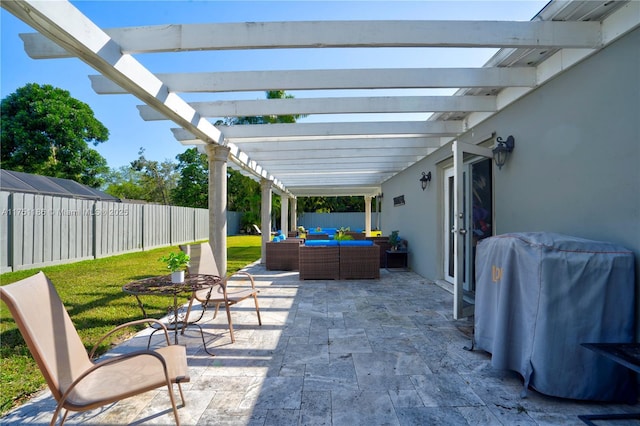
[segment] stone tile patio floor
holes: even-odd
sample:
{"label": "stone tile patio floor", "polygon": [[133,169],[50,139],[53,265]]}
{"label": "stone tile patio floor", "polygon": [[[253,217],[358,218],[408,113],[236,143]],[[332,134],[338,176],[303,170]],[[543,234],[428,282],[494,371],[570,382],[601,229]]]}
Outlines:
{"label": "stone tile patio floor", "polygon": [[[191,382],[183,385],[187,406],[178,408],[182,425],[466,425],[581,425],[578,414],[640,412],[638,405],[592,403],[554,398],[529,390],[526,398],[521,397],[523,382],[518,374],[492,369],[487,352],[464,350],[471,342],[472,320],[452,320],[452,295],[414,273],[382,270],[380,280],[325,281],[299,281],[297,272],[268,271],[258,263],[246,269],[254,275],[261,292],[259,297],[263,326],[258,326],[252,300],[232,307],[237,343],[231,344],[224,313],[211,321],[211,311],[206,311],[203,325],[207,346],[216,356],[206,355],[198,329],[191,326],[179,342],[187,346]],[[116,425],[161,425],[174,423],[166,388],[85,413],[70,413],[65,424]],[[55,404],[49,392],[45,391],[0,419],[2,425],[48,424]],[[148,331],[143,332],[109,352],[115,354],[146,346]],[[597,423],[621,425],[638,423],[616,421]]]}

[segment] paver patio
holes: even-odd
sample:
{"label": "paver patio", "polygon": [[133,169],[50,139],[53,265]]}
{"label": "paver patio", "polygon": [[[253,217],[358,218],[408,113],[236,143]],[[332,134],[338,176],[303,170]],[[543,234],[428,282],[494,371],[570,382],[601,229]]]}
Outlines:
{"label": "paver patio", "polygon": [[[551,398],[530,390],[526,398],[521,397],[522,381],[516,373],[493,370],[490,365],[490,355],[485,352],[464,350],[471,342],[472,320],[454,321],[451,314],[452,295],[415,273],[381,270],[381,280],[325,281],[300,281],[296,272],[267,271],[262,265],[255,264],[248,267],[261,291],[259,296],[263,325],[258,327],[251,301],[234,306],[233,314],[237,343],[230,343],[224,312],[212,321],[210,312],[206,313],[204,326],[208,348],[217,356],[206,355],[197,328],[190,328],[181,340],[188,348],[191,382],[184,385],[187,406],[179,409],[182,425],[462,425],[581,425],[578,414],[634,412],[640,411],[637,405],[594,403]],[[174,424],[166,390],[158,390],[86,413],[71,413],[66,424]],[[2,425],[48,424],[55,404],[47,390],[0,419]],[[113,354],[146,346],[148,332],[144,331],[109,353]],[[638,424],[618,421],[615,425]]]}

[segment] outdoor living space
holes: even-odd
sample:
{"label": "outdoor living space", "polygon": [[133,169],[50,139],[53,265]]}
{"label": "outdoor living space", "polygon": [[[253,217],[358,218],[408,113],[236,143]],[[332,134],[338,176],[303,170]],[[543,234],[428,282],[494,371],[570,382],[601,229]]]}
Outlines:
{"label": "outdoor living space", "polygon": [[[191,380],[183,386],[187,406],[178,408],[182,425],[383,425],[574,425],[583,424],[578,414],[638,412],[638,407],[633,405],[587,402],[549,397],[530,389],[522,398],[523,382],[517,373],[495,370],[490,365],[490,355],[483,351],[468,351],[472,341],[473,319],[452,320],[452,295],[430,281],[412,272],[390,272],[381,268],[379,280],[300,280],[296,271],[270,271],[257,262],[244,269],[256,277],[263,325],[258,327],[252,303],[232,306],[236,343],[231,343],[225,314],[212,320],[208,310],[202,322],[207,347],[215,356],[207,355],[197,328],[190,328],[178,341],[186,346]],[[87,413],[71,413],[66,424],[174,424],[166,390],[160,389]],[[1,419],[2,425],[49,424],[55,403],[47,390]],[[113,349],[111,354],[145,348],[149,332],[142,333]],[[633,424],[629,420],[602,424]]]}

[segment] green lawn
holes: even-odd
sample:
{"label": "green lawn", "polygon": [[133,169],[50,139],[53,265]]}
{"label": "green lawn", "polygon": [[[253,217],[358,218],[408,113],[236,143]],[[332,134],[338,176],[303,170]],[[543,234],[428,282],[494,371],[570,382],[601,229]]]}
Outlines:
{"label": "green lawn", "polygon": [[[172,251],[179,251],[178,247],[166,247],[158,249],[63,265],[0,274],[0,284],[5,285],[32,275],[42,270],[53,282],[87,349],[91,348],[99,337],[116,325],[143,317],[134,297],[123,293],[121,289],[125,283],[141,278],[170,273],[158,259]],[[44,379],[31,356],[4,303],[0,303],[0,415],[20,404],[32,394],[46,386]],[[260,258],[261,236],[230,236],[228,240],[228,257],[227,268],[229,273],[236,271]],[[145,297],[145,308],[149,316],[162,317],[169,305],[167,297]],[[114,337],[113,345],[127,336],[122,334]],[[106,345],[99,350],[101,354],[110,348]]]}

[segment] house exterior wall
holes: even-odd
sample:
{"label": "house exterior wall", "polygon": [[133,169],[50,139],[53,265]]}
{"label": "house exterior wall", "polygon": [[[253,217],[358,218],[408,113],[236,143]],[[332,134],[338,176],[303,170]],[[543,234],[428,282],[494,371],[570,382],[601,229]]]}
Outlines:
{"label": "house exterior wall", "polygon": [[[636,254],[636,296],[640,271],[640,49],[640,30],[636,29],[604,49],[547,82],[466,133],[458,140],[470,143],[492,132],[504,138],[512,134],[516,140],[515,150],[502,170],[494,169],[494,233],[542,231],[557,232],[584,238],[618,243]],[[442,239],[443,171],[452,154],[450,144],[383,184],[382,229],[384,235],[397,228],[410,242],[409,262],[412,269],[428,279],[441,279],[443,275]],[[434,176],[430,188],[423,192],[418,181],[422,171],[431,171]],[[404,206],[394,207],[392,198],[402,194],[406,197]]]}

